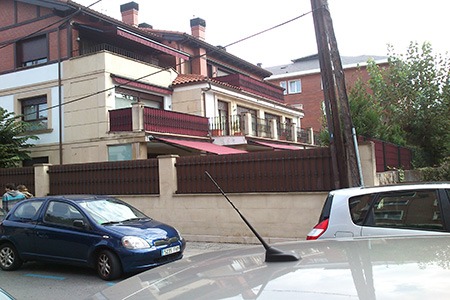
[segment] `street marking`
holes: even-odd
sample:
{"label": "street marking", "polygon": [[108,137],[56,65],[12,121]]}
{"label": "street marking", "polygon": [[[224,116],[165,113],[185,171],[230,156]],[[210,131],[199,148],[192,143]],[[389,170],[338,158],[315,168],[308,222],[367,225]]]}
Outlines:
{"label": "street marking", "polygon": [[25,276],[32,277],[43,278],[48,279],[63,280],[67,279],[65,277],[61,277],[51,276],[43,275],[29,274],[25,274]]}

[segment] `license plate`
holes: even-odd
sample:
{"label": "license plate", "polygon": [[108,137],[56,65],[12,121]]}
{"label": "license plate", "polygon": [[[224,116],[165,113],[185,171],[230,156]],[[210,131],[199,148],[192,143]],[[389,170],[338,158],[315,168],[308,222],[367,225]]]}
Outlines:
{"label": "license plate", "polygon": [[180,251],[180,245],[178,245],[173,247],[167,248],[162,250],[161,256],[164,256],[172,254]]}

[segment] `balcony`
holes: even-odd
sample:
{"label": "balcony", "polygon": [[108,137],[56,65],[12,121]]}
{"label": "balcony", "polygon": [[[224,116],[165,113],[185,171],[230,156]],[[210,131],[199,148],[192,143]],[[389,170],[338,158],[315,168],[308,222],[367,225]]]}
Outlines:
{"label": "balcony", "polygon": [[128,108],[113,110],[109,110],[110,126],[110,132],[129,131],[146,131],[167,133],[203,137],[209,136],[208,119],[203,117],[170,111],[161,110],[148,107],[144,107],[142,103],[134,103],[132,108]]}
{"label": "balcony", "polygon": [[284,104],[283,88],[277,86],[263,81],[259,81],[248,76],[241,74],[237,73],[231,75],[216,77],[212,78],[218,81],[227,83],[234,86],[238,87],[245,91],[276,101]]}
{"label": "balcony", "polygon": [[243,135],[253,137],[258,137],[304,143],[314,145],[314,136],[312,130],[309,128],[300,128],[296,127],[296,124],[282,124],[273,119],[260,119],[256,118],[250,114],[246,113],[242,115],[235,115],[228,117],[209,118],[209,129],[212,137],[239,135]]}

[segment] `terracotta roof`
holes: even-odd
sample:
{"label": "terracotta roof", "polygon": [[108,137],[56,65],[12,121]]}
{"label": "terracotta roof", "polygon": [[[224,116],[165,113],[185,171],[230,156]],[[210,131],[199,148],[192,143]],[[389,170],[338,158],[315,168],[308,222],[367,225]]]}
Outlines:
{"label": "terracotta roof", "polygon": [[237,90],[241,90],[242,89],[238,87],[230,84],[229,83],[220,81],[213,78],[210,78],[206,76],[197,74],[179,74],[177,78],[173,81],[172,86],[179,86],[185,84],[192,84],[206,82],[213,83],[219,85]]}
{"label": "terracotta roof", "polygon": [[193,83],[206,82],[208,81],[208,77],[203,75],[195,74],[179,74],[177,78],[173,81],[172,85],[180,85],[188,83]]}

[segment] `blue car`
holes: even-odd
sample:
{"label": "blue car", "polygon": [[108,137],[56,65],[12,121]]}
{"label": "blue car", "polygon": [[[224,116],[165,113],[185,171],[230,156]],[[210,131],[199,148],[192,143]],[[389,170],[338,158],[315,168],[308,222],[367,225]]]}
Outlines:
{"label": "blue car", "polygon": [[118,199],[106,196],[78,195],[56,196],[24,200],[15,205],[0,224],[0,268],[6,271],[17,270],[25,261],[42,261],[63,263],[86,266],[96,269],[100,278],[108,281],[118,279],[124,273],[141,271],[182,258],[185,247],[185,241],[175,228],[152,219],[128,204]]}

